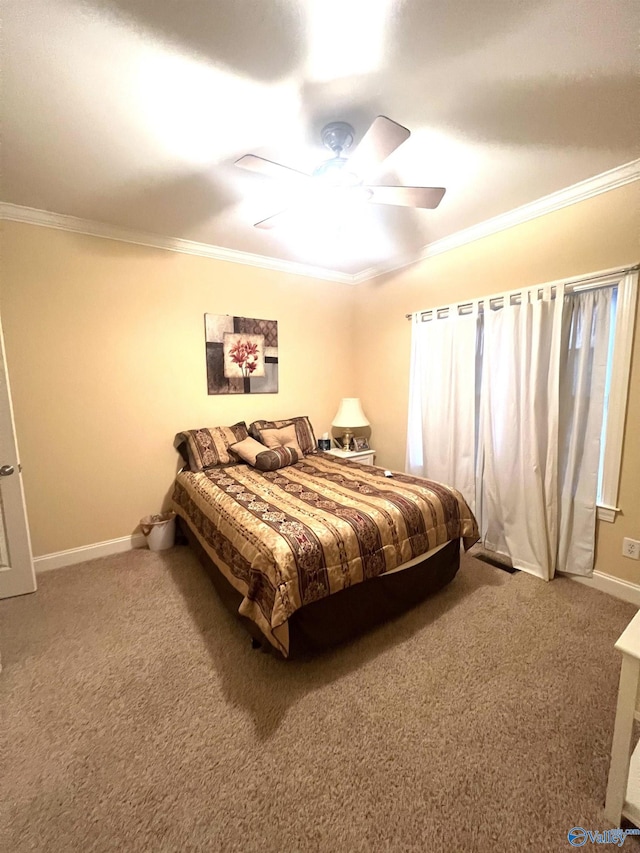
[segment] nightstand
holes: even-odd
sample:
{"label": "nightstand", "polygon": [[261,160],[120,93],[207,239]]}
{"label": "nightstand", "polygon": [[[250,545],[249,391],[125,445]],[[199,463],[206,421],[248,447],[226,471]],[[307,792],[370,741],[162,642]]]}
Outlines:
{"label": "nightstand", "polygon": [[622,816],[640,828],[640,742],[631,752],[634,722],[640,719],[640,714],[636,709],[639,695],[640,677],[640,612],[631,621],[615,644],[615,648],[622,653],[616,716],[611,751],[611,757],[605,807],[605,816],[610,823],[619,828]]}
{"label": "nightstand", "polygon": [[332,448],[326,452],[328,453],[342,459],[348,459],[362,464],[371,465],[375,465],[375,451],[371,449],[359,451],[349,451],[338,448]]}

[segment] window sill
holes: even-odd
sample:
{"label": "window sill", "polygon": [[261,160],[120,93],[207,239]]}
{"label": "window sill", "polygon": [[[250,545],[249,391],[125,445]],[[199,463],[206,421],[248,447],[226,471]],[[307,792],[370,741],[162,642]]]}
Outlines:
{"label": "window sill", "polygon": [[602,504],[597,504],[597,517],[599,521],[614,522],[618,513],[622,511],[618,508]]}

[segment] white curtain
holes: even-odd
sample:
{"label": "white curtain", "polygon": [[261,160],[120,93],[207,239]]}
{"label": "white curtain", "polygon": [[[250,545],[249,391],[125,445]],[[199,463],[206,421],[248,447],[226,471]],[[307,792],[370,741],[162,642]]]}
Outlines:
{"label": "white curtain", "polygon": [[435,311],[431,320],[423,321],[419,313],[412,318],[412,341],[406,469],[409,473],[449,484],[461,492],[474,511],[476,503],[475,468],[476,452],[475,436],[477,411],[476,402],[477,387],[476,378],[479,315],[477,300],[468,314],[460,314],[453,306],[446,317],[439,317]]}
{"label": "white curtain", "polygon": [[566,295],[564,300],[560,394],[559,457],[559,536],[557,566],[559,571],[586,576],[592,574],[594,559],[598,476],[612,313],[615,306],[616,290],[611,286]]}
{"label": "white curtain", "polygon": [[481,483],[481,503],[478,514],[486,547],[509,557],[516,567],[548,580],[554,576],[558,545],[558,480],[559,370],[562,323],[563,289],[560,285],[553,300],[550,288],[523,290],[520,304],[513,304],[507,296],[501,309],[493,310],[488,304],[484,316],[484,342],[478,460],[478,472]]}
{"label": "white curtain", "polygon": [[419,314],[413,316],[409,417],[406,468],[410,473],[447,483],[460,490],[477,516],[485,547],[510,558],[514,566],[549,581],[557,571],[589,576],[593,571],[599,466],[617,288],[601,287],[565,295],[563,285],[556,285],[554,298],[550,287],[525,289],[518,295],[484,300],[482,313],[476,300],[470,313],[460,314],[455,305],[424,322]]}

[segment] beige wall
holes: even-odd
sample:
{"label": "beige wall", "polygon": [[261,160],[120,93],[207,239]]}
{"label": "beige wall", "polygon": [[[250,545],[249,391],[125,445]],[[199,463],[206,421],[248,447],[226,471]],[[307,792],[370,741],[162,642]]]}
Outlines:
{"label": "beige wall", "polygon": [[[23,224],[3,223],[0,305],[34,553],[40,555],[130,535],[143,515],[159,511],[165,504],[179,460],[172,446],[173,435],[182,429],[256,419],[309,414],[318,434],[328,429],[341,396],[355,394],[351,356],[354,287]],[[279,320],[280,391],[277,395],[207,396],[203,316],[206,311]]]}
{"label": "beige wall", "polygon": [[[410,324],[405,318],[405,313],[467,299],[640,261],[640,183],[637,182],[427,260],[406,269],[357,286],[355,337],[356,386],[372,426],[372,442],[378,452],[378,464],[403,470],[405,457],[410,347]],[[622,536],[640,537],[640,442],[637,435],[640,425],[640,321],[637,320],[619,502],[623,512],[614,524],[599,521],[596,569],[640,584],[640,563],[621,557]]]}
{"label": "beige wall", "polygon": [[[179,460],[171,444],[174,433],[185,428],[308,413],[318,434],[327,430],[341,396],[359,394],[372,425],[372,442],[381,465],[400,469],[404,467],[410,335],[405,312],[640,261],[640,184],[635,183],[356,287],[332,283],[28,225],[4,223],[0,304],[34,550],[37,556],[132,534],[140,517],[164,507]],[[204,312],[238,314],[279,320],[280,394],[243,396],[207,396],[203,327]],[[640,326],[637,322],[619,504],[624,512],[614,524],[598,523],[597,569],[640,584],[640,564],[621,557],[622,536],[640,537]]]}

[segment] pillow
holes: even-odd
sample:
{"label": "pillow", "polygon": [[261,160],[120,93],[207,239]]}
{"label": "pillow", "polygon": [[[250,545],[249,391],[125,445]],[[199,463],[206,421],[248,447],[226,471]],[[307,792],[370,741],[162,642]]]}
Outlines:
{"label": "pillow", "polygon": [[301,456],[294,447],[284,446],[279,446],[268,449],[261,443],[249,437],[242,441],[230,446],[230,450],[250,465],[262,471],[272,471],[296,463]]}
{"label": "pillow", "polygon": [[192,472],[197,472],[218,466],[230,464],[238,461],[229,454],[229,445],[242,441],[249,436],[245,421],[229,426],[221,426],[184,431],[177,434],[174,440],[174,446],[181,454]]}
{"label": "pillow", "polygon": [[287,466],[297,463],[301,457],[295,448],[288,446],[282,446],[262,451],[257,455],[255,466],[258,470],[265,471],[274,471]]}
{"label": "pillow", "polygon": [[303,457],[303,452],[298,443],[296,434],[295,424],[275,429],[264,429],[260,431],[261,442],[270,449],[274,448],[285,447],[293,448],[298,453],[299,457]]}
{"label": "pillow", "polygon": [[262,438],[261,432],[266,429],[279,429],[293,424],[295,427],[297,443],[303,455],[317,451],[317,444],[311,423],[307,416],[302,416],[283,420],[273,421],[260,420],[252,423],[249,428],[250,435],[256,439],[265,443]]}
{"label": "pillow", "polygon": [[265,451],[265,445],[251,437],[248,437],[241,441],[231,445],[229,449],[238,456],[245,462],[252,466],[256,467],[256,460],[257,456]]}

